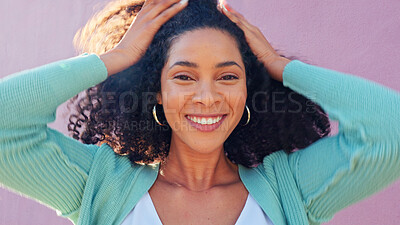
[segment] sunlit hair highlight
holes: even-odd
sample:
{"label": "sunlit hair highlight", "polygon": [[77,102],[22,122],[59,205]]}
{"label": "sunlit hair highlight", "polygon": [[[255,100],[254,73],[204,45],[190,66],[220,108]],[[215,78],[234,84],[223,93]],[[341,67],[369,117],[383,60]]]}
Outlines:
{"label": "sunlit hair highlight", "polygon": [[[264,157],[276,151],[283,150],[289,154],[295,150],[304,148],[330,133],[330,125],[328,117],[321,107],[303,96],[286,87],[282,83],[272,79],[262,63],[258,61],[246,42],[243,31],[216,9],[217,0],[191,0],[186,8],[162,26],[144,55],[139,62],[122,72],[109,77],[103,82],[89,89],[72,99],[70,103],[75,112],[71,114],[68,128],[74,138],[88,144],[109,144],[115,153],[128,158],[133,163],[150,163],[163,160],[168,156],[171,137],[171,128],[159,126],[153,118],[152,110],[156,102],[156,93],[161,91],[160,76],[171,46],[176,38],[185,33],[197,29],[210,28],[222,31],[232,36],[236,42],[245,66],[247,87],[248,92],[246,102],[251,112],[251,119],[249,125],[241,126],[247,119],[247,115],[243,115],[242,120],[224,143],[224,150],[230,161],[249,167],[258,165]],[[145,1],[116,1],[110,3],[92,18],[76,35],[74,41],[79,53],[87,52],[101,54],[111,49],[120,41]],[[162,108],[157,106],[157,114],[162,124],[167,124]],[[125,110],[134,105],[135,110]]]}

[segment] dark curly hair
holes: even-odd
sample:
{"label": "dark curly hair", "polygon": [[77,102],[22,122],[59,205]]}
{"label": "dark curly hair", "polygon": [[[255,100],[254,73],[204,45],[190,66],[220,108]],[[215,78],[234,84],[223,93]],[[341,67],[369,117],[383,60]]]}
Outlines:
{"label": "dark curly hair", "polygon": [[[246,103],[249,107],[251,112],[251,119],[249,125],[241,126],[247,120],[246,112],[239,124],[224,143],[224,150],[228,158],[233,162],[248,167],[255,166],[261,162],[265,156],[279,150],[283,150],[288,154],[298,149],[304,148],[330,133],[330,123],[328,117],[321,107],[310,100],[288,88],[284,87],[282,83],[272,79],[262,63],[258,61],[246,42],[243,31],[217,9],[217,0],[191,0],[187,7],[163,25],[155,36],[147,51],[139,62],[124,71],[109,77],[103,82],[85,91],[82,96],[78,95],[71,100],[76,112],[70,115],[68,129],[74,138],[88,144],[99,144],[106,143],[112,147],[115,153],[128,157],[132,164],[139,163],[149,163],[165,160],[169,151],[171,136],[171,128],[158,125],[152,117],[152,108],[157,102],[156,93],[161,91],[161,85],[160,81],[161,71],[168,57],[169,49],[175,38],[186,32],[204,28],[209,28],[219,30],[231,35],[236,41],[245,66],[247,82],[247,96]],[[119,42],[141,8],[145,1],[117,1],[110,3],[100,12],[93,17],[75,36],[75,45],[83,52],[101,54],[111,49]],[[157,114],[162,123],[167,124],[162,107],[158,107]]]}

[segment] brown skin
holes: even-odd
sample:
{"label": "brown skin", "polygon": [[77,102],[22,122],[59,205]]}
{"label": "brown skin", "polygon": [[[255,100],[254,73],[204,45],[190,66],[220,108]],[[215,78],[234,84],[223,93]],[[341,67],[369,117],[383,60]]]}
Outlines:
{"label": "brown skin", "polygon": [[236,11],[226,3],[225,3],[217,8],[223,13],[233,22],[241,28],[245,34],[246,40],[253,52],[257,57],[265,66],[273,79],[281,82],[284,80],[282,78],[284,67],[291,61],[288,59],[280,56],[274,49],[265,37],[259,28],[249,23],[241,14]]}
{"label": "brown skin", "polygon": [[[224,176],[228,172],[235,172],[237,167],[229,163],[223,152],[223,144],[240,121],[244,111],[247,94],[246,81],[246,76],[240,52],[236,45],[235,40],[229,35],[213,29],[203,29],[183,34],[171,47],[170,56],[162,71],[161,78],[161,99],[159,103],[163,105],[166,118],[172,129],[171,145],[166,168],[162,168],[166,178],[185,187],[190,190],[197,191],[207,190],[215,186],[219,176]],[[204,115],[217,114],[223,114],[227,115],[221,126],[211,132],[200,131],[190,125],[185,115],[200,114]],[[182,65],[177,65],[170,67],[179,61],[184,61],[199,65],[197,67]],[[238,65],[227,65],[223,67],[216,68],[217,64],[230,61]]]}
{"label": "brown skin", "polygon": [[188,3],[183,4],[179,4],[180,0],[147,0],[138,14],[136,18],[120,42],[111,50],[99,56],[105,64],[109,75],[110,76],[126,69],[133,65],[144,55],[154,36],[162,25],[171,18],[186,7]]}
{"label": "brown skin", "polygon": [[197,192],[191,191],[177,184],[170,183],[170,181],[158,178],[149,191],[151,197],[157,211],[157,213],[163,224],[193,224],[191,225],[203,224],[230,225],[235,224],[245,204],[248,193],[238,176],[228,172],[224,174],[226,181],[231,180],[231,182],[224,181],[210,189],[205,191]]}
{"label": "brown skin", "polygon": [[[210,29],[201,29],[196,31],[185,33],[172,44],[170,51],[170,55],[162,71],[161,80],[161,92],[158,97],[159,103],[163,105],[167,120],[172,129],[172,135],[170,151],[165,164],[160,165],[160,172],[149,192],[158,214],[163,224],[235,224],[244,206],[248,193],[239,176],[238,166],[232,163],[224,154],[223,144],[240,120],[243,114],[247,92],[246,87],[246,77],[239,50],[233,38],[226,33]],[[146,2],[138,17],[119,44],[112,50],[100,56],[107,68],[110,75],[120,72],[139,60],[147,48],[159,27],[187,5],[173,5],[177,0],[151,0]],[[230,11],[222,11],[244,31],[247,40],[254,53],[264,64],[275,80],[282,81],[283,69],[290,60],[279,56],[271,46],[258,28],[251,25],[239,14],[230,7]],[[189,125],[185,116],[193,113],[208,114],[227,114],[226,118],[220,127],[211,132],[202,132]],[[197,68],[183,65],[171,67],[177,61],[187,61],[198,64]],[[231,61],[239,64],[218,68],[214,65],[227,61]]]}
{"label": "brown skin", "polygon": [[[161,164],[159,176],[149,191],[159,216],[163,224],[234,224],[243,209],[248,193],[240,179],[238,172],[238,166],[229,161],[224,153],[223,144],[240,120],[244,110],[247,91],[246,86],[246,76],[242,59],[234,39],[225,33],[211,29],[202,29],[183,34],[171,47],[170,56],[162,71],[161,80],[161,87],[162,91],[159,103],[163,105],[166,118],[172,129],[172,135],[170,151],[165,164]],[[212,132],[202,132],[189,125],[184,115],[194,113],[210,114],[219,113],[228,114],[221,126]],[[182,66],[182,65],[171,67],[177,61],[187,61],[198,65],[198,67]],[[215,68],[217,63],[231,61],[239,64]],[[230,213],[225,213],[228,208]]]}
{"label": "brown skin", "polygon": [[[128,30],[124,37],[116,47],[100,56],[101,60],[105,63],[109,76],[120,72],[134,64],[138,61],[145,52],[159,28],[167,21],[184,8],[188,4],[174,4],[181,2],[178,0],[147,0],[135,21]],[[260,61],[264,63],[272,78],[278,81],[282,82],[282,76],[284,68],[291,60],[280,56],[272,47],[260,30],[255,26],[251,24],[239,13],[225,3],[227,10],[219,9],[223,13],[240,27],[244,32],[249,45]]]}

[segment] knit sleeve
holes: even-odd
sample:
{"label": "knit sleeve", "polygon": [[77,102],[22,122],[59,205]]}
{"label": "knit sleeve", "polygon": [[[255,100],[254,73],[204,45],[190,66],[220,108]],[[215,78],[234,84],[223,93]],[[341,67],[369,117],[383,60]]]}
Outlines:
{"label": "knit sleeve", "polygon": [[339,131],[337,135],[324,137],[306,148],[289,155],[289,164],[303,200],[310,223],[317,224],[331,220],[336,212],[370,195],[387,186],[400,176],[400,118],[400,96],[398,92],[374,82],[356,76],[322,68],[294,60],[285,67],[283,75],[283,85],[307,97],[322,107],[328,114],[330,119],[339,121]]}
{"label": "knit sleeve", "polygon": [[60,61],[29,70],[10,75],[0,80],[0,184],[8,189],[22,194],[56,210],[58,214],[66,215],[74,212],[79,209],[86,181],[97,146],[83,144],[52,129],[47,127],[47,124],[55,120],[56,110],[59,105],[80,92],[106,79],[107,75],[106,68],[98,56],[85,54],[80,56]]}

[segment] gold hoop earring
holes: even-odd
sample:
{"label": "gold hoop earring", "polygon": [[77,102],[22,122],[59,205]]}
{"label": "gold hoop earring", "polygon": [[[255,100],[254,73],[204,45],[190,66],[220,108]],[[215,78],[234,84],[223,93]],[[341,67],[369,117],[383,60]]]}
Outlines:
{"label": "gold hoop earring", "polygon": [[157,116],[156,109],[157,104],[155,104],[152,111],[153,115],[154,118],[157,123],[161,126],[167,126],[164,124],[160,123],[160,121],[159,121]]}
{"label": "gold hoop earring", "polygon": [[245,109],[246,108],[248,116],[247,115],[247,120],[245,124],[241,126],[245,126],[249,123],[251,116],[250,115],[250,111],[246,103]]}

